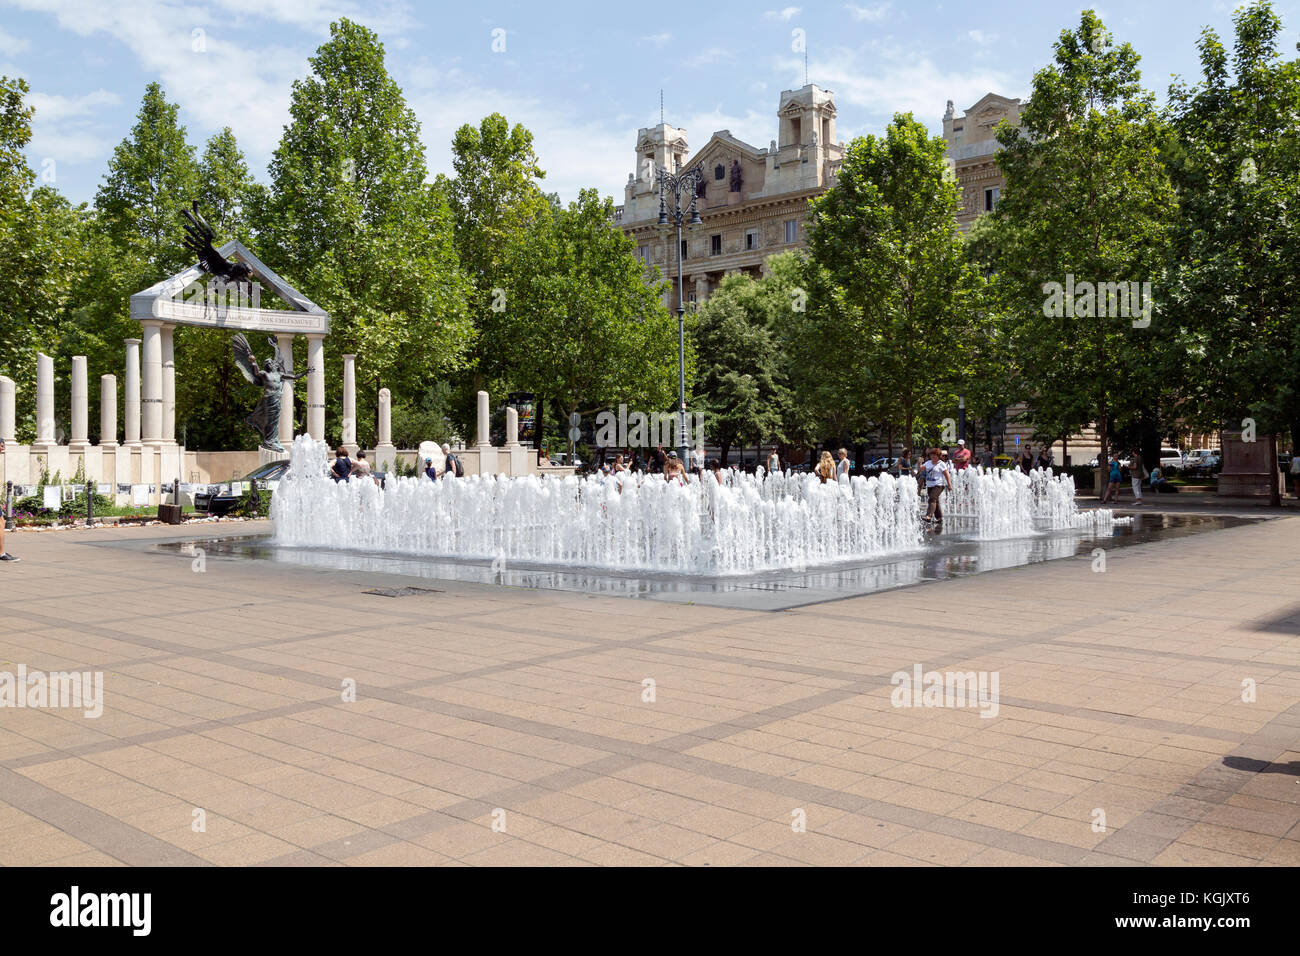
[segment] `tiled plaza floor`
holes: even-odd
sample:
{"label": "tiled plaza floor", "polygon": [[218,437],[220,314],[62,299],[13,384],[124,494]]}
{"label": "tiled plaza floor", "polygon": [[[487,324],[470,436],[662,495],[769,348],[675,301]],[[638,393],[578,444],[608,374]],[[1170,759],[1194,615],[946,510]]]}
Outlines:
{"label": "tiled plaza floor", "polygon": [[[98,719],[69,709],[0,709],[0,864],[297,864],[1126,865],[1300,865],[1300,516],[1114,551],[1101,574],[1085,556],[771,614],[212,559],[199,574],[189,558],[119,545],[193,533],[193,529],[130,529],[10,535],[22,563],[0,565],[0,671],[102,670],[105,702]],[[998,716],[984,719],[976,707],[892,707],[890,676],[918,665],[928,670],[997,673]],[[404,583],[441,590],[396,598],[363,593]]]}

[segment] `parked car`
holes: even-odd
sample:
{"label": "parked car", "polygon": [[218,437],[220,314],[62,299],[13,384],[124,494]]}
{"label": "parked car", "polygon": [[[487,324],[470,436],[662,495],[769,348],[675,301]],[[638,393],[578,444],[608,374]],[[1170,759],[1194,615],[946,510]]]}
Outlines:
{"label": "parked car", "polygon": [[[194,511],[207,513],[212,516],[221,516],[230,512],[237,504],[241,496],[230,493],[232,483],[208,485],[209,491],[194,494]],[[263,465],[237,481],[242,484],[253,484],[260,489],[273,490],[288,471],[290,461],[283,460]]]}
{"label": "parked car", "polygon": [[1012,456],[1002,453],[994,456],[993,464],[995,468],[1010,468],[1016,466],[1016,461]]}
{"label": "parked car", "polygon": [[1159,463],[1164,472],[1171,468],[1183,468],[1184,455],[1181,451],[1175,448],[1161,448]]}
{"label": "parked car", "polygon": [[1221,457],[1219,452],[1211,449],[1197,449],[1188,453],[1183,462],[1183,468],[1187,473],[1197,475],[1206,475],[1211,473],[1221,466]]}
{"label": "parked car", "polygon": [[884,470],[893,469],[898,463],[900,459],[896,457],[880,457],[870,462],[866,467],[868,469]]}

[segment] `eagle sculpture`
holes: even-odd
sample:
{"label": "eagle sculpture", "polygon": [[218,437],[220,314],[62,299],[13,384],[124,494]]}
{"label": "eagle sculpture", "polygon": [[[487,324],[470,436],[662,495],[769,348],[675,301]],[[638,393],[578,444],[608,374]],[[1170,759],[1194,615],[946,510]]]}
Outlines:
{"label": "eagle sculpture", "polygon": [[198,201],[194,199],[191,211],[182,210],[182,215],[187,221],[183,224],[186,234],[184,245],[198,256],[198,263],[205,271],[215,277],[220,277],[237,285],[244,282],[249,282],[251,296],[251,269],[244,263],[228,260],[217,251],[213,244],[215,233],[199,212]]}

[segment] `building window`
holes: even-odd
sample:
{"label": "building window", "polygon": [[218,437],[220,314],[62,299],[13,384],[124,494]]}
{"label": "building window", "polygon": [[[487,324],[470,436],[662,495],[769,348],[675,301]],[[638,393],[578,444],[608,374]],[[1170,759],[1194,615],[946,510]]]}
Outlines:
{"label": "building window", "polygon": [[637,257],[644,263],[648,263],[650,251],[648,244],[642,244],[638,246],[637,253]]}
{"label": "building window", "polygon": [[722,254],[722,237],[719,233],[715,235],[711,236],[711,241],[710,254],[714,256]]}
{"label": "building window", "polygon": [[691,305],[695,304],[697,300],[697,296],[695,292],[690,292],[687,296],[687,300]]}
{"label": "building window", "polygon": [[788,244],[798,242],[798,224],[797,220],[791,220],[785,222],[784,226],[785,230],[785,242]]}
{"label": "building window", "polygon": [[757,230],[748,230],[745,234],[745,248],[748,252],[757,248]]}
{"label": "building window", "polygon": [[724,179],[726,175],[724,164],[718,163],[714,169],[714,178],[716,181],[720,181]]}
{"label": "building window", "polygon": [[990,212],[994,210],[1000,198],[1000,187],[993,187],[984,189],[984,212]]}
{"label": "building window", "polygon": [[688,257],[688,241],[684,239],[681,242],[681,257],[684,259]]}

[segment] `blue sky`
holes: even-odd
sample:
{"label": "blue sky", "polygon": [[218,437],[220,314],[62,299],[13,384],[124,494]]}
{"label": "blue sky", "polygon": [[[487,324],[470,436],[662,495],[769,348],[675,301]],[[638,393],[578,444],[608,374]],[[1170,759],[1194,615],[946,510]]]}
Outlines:
{"label": "blue sky", "polygon": [[[570,200],[585,185],[621,200],[638,128],[658,122],[661,86],[667,122],[685,127],[692,148],[703,147],[713,131],[724,128],[759,147],[775,137],[779,93],[804,84],[804,56],[793,48],[795,29],[806,36],[810,80],[836,93],[839,139],[880,131],[895,111],[911,111],[937,134],[948,98],[962,110],[990,90],[1016,97],[1028,94],[1033,73],[1051,59],[1051,45],[1062,29],[1078,26],[1078,2],[905,3],[870,0],[794,4],[717,2],[674,6],[643,3],[437,3],[337,0],[0,0],[0,73],[26,77],[37,109],[29,160],[75,202],[92,199],[113,148],[129,132],[146,83],[161,81],[197,148],[225,124],[233,128],[259,180],[285,124],[292,80],[307,74],[309,56],[327,38],[329,21],[344,15],[369,25],[384,41],[390,69],[422,123],[431,172],[448,171],[453,129],[495,110],[533,130],[548,187]],[[1141,55],[1144,82],[1162,101],[1172,73],[1197,78],[1196,38],[1207,24],[1229,39],[1233,4],[1219,0],[1111,4],[1094,6],[1119,42],[1130,41]],[[1275,3],[1286,25],[1283,54],[1294,58],[1300,34],[1300,0]]]}

